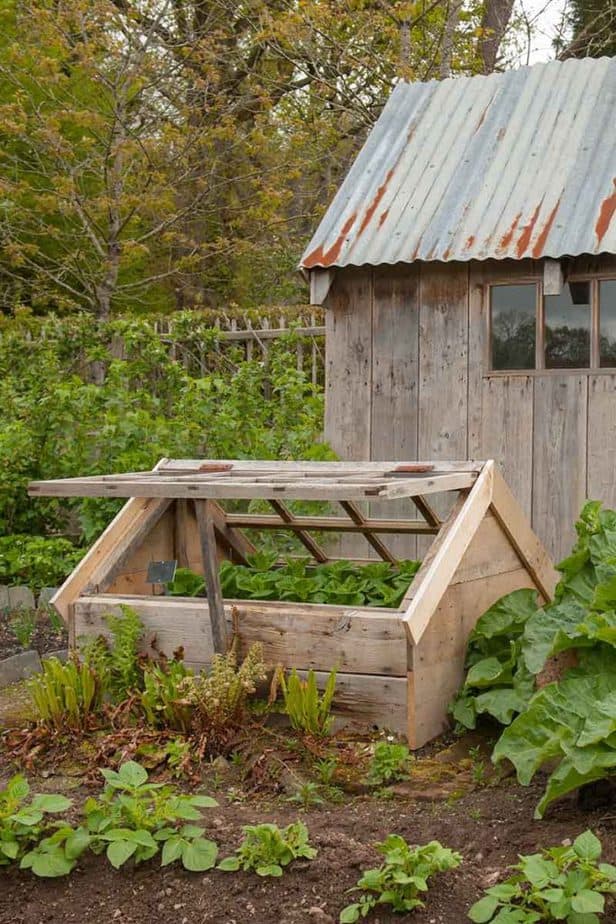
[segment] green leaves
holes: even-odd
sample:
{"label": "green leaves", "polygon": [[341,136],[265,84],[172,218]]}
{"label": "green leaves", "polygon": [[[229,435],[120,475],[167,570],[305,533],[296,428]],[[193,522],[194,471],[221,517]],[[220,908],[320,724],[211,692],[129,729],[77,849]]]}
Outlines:
{"label": "green leaves", "polygon": [[390,783],[408,778],[411,759],[410,751],[406,745],[393,742],[379,742],[375,745],[368,771],[368,782],[375,785],[382,786]]}
{"label": "green leaves", "polygon": [[267,823],[243,827],[244,837],[234,856],[223,859],[218,865],[218,869],[229,872],[238,870],[253,871],[263,877],[280,877],[285,867],[295,858],[313,859],[318,851],[309,844],[307,827],[299,821],[281,830],[276,824]]}
{"label": "green leaves", "polygon": [[[289,560],[285,566],[275,567],[278,557],[276,553],[249,556],[249,567],[223,561],[220,571],[223,596],[232,599],[268,599],[359,606],[375,606],[398,607],[420,565],[419,561],[401,561],[395,566],[383,561],[363,566],[343,560],[327,564],[309,565],[309,559]],[[196,588],[199,579],[196,575],[192,579]],[[182,582],[188,586],[188,577],[182,576]]]}
{"label": "green leaves", "polygon": [[32,868],[36,875],[47,876],[62,875],[70,870],[81,851],[79,841],[72,840],[68,852],[65,848],[65,843],[72,834],[74,829],[53,822],[44,816],[67,811],[71,806],[73,801],[59,794],[31,794],[29,785],[23,775],[17,775],[10,779],[5,789],[0,791],[0,866],[19,861],[23,868]]}
{"label": "green leaves", "polygon": [[380,867],[364,871],[354,890],[363,892],[359,901],[344,907],[339,918],[339,922],[354,922],[367,915],[376,905],[389,905],[394,912],[407,913],[425,905],[419,894],[429,891],[428,880],[434,875],[457,867],[461,862],[461,855],[443,846],[436,840],[422,846],[412,847],[400,835],[390,834],[384,841],[374,846],[386,858]]}
{"label": "green leaves", "polygon": [[319,695],[315,673],[312,669],[308,671],[306,680],[301,679],[294,668],[287,680],[284,671],[281,667],[276,675],[283,694],[285,712],[294,728],[317,737],[321,737],[328,734],[331,728],[332,720],[330,713],[336,685],[336,669],[332,670],[329,675],[322,696]]}
{"label": "green leaves", "polygon": [[571,847],[554,847],[532,855],[520,856],[519,863],[512,867],[513,874],[503,882],[486,890],[485,895],[470,908],[468,918],[476,924],[515,922],[523,924],[566,920],[570,924],[591,924],[598,921],[605,908],[605,895],[616,895],[616,869],[606,864],[597,864],[601,854],[601,842],[590,830],[578,836]]}

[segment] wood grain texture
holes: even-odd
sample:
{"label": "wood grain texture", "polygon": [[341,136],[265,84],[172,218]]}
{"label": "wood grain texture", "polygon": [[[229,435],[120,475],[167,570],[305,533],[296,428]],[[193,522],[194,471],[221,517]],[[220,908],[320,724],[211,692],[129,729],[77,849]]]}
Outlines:
{"label": "wood grain texture", "polygon": [[519,588],[535,586],[525,568],[518,569],[457,584],[448,588],[439,605],[421,642],[413,651],[412,667],[409,673],[409,725],[407,734],[410,747],[419,748],[446,730],[449,725],[448,707],[463,682],[465,651],[469,633],[485,610],[503,595]]}
{"label": "wood grain texture", "polygon": [[[226,601],[224,609],[228,632],[232,629],[231,609],[236,608],[236,623],[239,627],[240,651],[245,654],[249,646],[257,641],[263,642],[265,661],[270,665],[327,671],[337,666],[342,672],[402,676],[406,674],[406,647],[404,630],[398,612],[366,609],[357,610],[337,606],[285,603],[283,608],[279,603],[244,601]],[[214,651],[207,603],[204,599],[121,595],[97,595],[79,598],[75,608],[77,635],[109,634],[105,621],[106,614],[121,612],[120,603],[133,607],[142,620],[147,634],[154,633],[161,649],[168,655],[180,645],[184,646],[187,660],[208,666]]]}
{"label": "wood grain texture", "polygon": [[489,378],[483,380],[482,399],[482,416],[480,436],[480,452],[485,452],[486,457],[495,460],[526,515],[530,518],[532,513],[533,457],[533,406],[534,378],[526,376]]}
{"label": "wood grain texture", "polygon": [[[419,324],[419,267],[401,266],[375,269],[372,330],[372,390],[370,459],[392,459],[406,460],[418,458],[417,432],[418,428]],[[388,541],[388,546],[397,558],[415,558],[417,554],[417,540],[413,537],[394,537]],[[370,516],[409,517],[410,502],[399,501],[394,504],[370,504]]]}
{"label": "wood grain texture", "polygon": [[588,447],[587,494],[589,498],[602,500],[608,507],[616,508],[616,376],[598,375],[589,378],[588,415]]}
{"label": "wood grain texture", "polygon": [[556,375],[537,378],[534,384],[534,464],[533,487],[533,525],[556,561],[568,554],[575,540],[574,525],[586,495],[587,438],[587,396],[588,380],[585,375],[567,376]]}

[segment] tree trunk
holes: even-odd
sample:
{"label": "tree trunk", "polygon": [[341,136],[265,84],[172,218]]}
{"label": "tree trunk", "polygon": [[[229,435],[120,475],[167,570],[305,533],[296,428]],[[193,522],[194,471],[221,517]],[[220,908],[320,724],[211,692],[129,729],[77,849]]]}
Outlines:
{"label": "tree trunk", "polygon": [[481,24],[482,36],[479,42],[479,53],[481,61],[483,74],[491,74],[495,69],[501,44],[512,15],[514,0],[486,0]]}
{"label": "tree trunk", "polygon": [[441,80],[451,76],[451,69],[455,32],[462,6],[463,0],[450,0],[442,41],[440,67],[439,71]]}

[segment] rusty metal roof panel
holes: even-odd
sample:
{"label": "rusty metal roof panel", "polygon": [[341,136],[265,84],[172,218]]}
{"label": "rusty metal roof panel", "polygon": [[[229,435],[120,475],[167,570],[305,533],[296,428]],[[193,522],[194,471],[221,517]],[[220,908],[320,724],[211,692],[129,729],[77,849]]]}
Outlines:
{"label": "rusty metal roof panel", "polygon": [[551,62],[500,74],[412,84],[401,83],[396,87],[305,252],[300,265],[305,268],[437,260],[454,261],[616,253],[616,57]]}

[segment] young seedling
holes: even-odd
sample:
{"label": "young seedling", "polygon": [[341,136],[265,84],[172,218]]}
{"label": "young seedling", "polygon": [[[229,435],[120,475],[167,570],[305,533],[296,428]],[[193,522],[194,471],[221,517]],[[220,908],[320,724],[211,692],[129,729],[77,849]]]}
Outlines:
{"label": "young seedling", "polygon": [[286,799],[290,802],[298,803],[305,809],[315,806],[324,804],[324,800],[319,794],[319,786],[313,782],[304,782],[299,786],[294,794]]}
{"label": "young seedling", "polygon": [[339,915],[340,924],[351,924],[366,916],[378,906],[390,906],[393,911],[404,914],[425,906],[420,895],[428,891],[428,880],[432,875],[458,867],[462,859],[460,854],[442,846],[437,840],[422,846],[411,847],[400,835],[391,834],[381,843],[374,846],[386,858],[380,867],[365,871],[354,890],[363,892],[358,901],[345,907]]}
{"label": "young seedling", "polygon": [[409,775],[409,768],[411,757],[408,747],[404,744],[388,742],[378,742],[375,747],[368,771],[368,783],[381,787],[397,781],[407,779]]}
{"label": "young seedling", "polygon": [[577,838],[569,848],[563,846],[545,849],[539,853],[519,857],[519,863],[512,867],[514,874],[502,882],[486,890],[484,896],[470,908],[467,916],[476,924],[535,924],[539,922],[566,921],[570,924],[598,924],[600,915],[605,912],[605,895],[616,895],[616,866],[599,862],[602,850],[601,841],[588,829]]}
{"label": "young seedling", "polygon": [[297,858],[313,859],[317,854],[317,850],[310,845],[308,831],[304,824],[299,821],[281,830],[276,824],[261,824],[253,826],[244,826],[243,831],[245,836],[235,855],[222,860],[218,868],[225,871],[253,871],[263,877],[282,877],[284,867]]}

